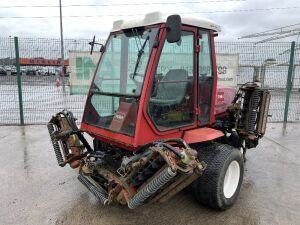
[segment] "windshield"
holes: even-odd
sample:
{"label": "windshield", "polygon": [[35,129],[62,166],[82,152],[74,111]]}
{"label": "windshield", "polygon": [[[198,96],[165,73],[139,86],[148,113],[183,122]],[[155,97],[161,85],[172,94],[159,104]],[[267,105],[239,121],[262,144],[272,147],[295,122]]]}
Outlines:
{"label": "windshield", "polygon": [[94,80],[94,85],[92,91],[107,93],[126,95],[132,95],[136,96],[140,95],[142,85],[149,57],[150,51],[151,50],[158,30],[157,28],[151,29],[134,28],[115,35],[111,35],[108,41],[105,51],[103,55]]}
{"label": "windshield", "polygon": [[111,35],[107,43],[93,82],[90,95],[87,100],[83,121],[85,123],[113,131],[131,136],[134,135],[139,99],[149,58],[158,30],[158,28],[147,29],[135,28],[113,35]]}

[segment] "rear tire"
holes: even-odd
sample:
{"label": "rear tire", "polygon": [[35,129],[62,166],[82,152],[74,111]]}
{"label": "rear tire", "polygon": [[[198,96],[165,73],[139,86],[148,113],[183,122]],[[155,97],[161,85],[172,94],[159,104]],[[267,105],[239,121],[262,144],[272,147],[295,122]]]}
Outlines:
{"label": "rear tire", "polygon": [[198,145],[197,148],[199,161],[203,161],[208,165],[202,176],[199,177],[193,184],[193,189],[196,199],[202,204],[211,208],[220,210],[224,210],[232,206],[235,202],[239,194],[243,179],[244,167],[244,163],[243,156],[239,150],[232,147],[228,145],[211,142],[211,143],[204,145]]}

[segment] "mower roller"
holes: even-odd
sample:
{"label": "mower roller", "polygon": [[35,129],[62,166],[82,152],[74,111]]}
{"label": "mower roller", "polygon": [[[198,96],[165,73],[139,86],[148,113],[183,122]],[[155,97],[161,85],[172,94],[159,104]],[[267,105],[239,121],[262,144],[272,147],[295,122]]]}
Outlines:
{"label": "mower roller", "polygon": [[[146,203],[166,201],[185,188],[190,186],[199,202],[214,209],[223,210],[233,205],[238,196],[243,178],[246,149],[255,148],[265,133],[270,99],[269,91],[261,88],[259,83],[250,82],[240,86],[238,89],[225,87],[217,84],[217,71],[214,42],[220,27],[211,21],[195,18],[182,17],[178,15],[163,16],[159,13],[149,13],[142,20],[126,21],[116,21],[105,45],[95,43],[95,38],[91,43],[91,54],[95,44],[100,45],[101,56],[89,90],[80,129],[77,127],[76,120],[70,111],[64,110],[53,116],[47,125],[58,164],[61,168],[68,164],[79,172],[78,179],[104,205],[115,203],[125,205],[132,209]],[[92,145],[85,139],[87,133],[93,140]]]}

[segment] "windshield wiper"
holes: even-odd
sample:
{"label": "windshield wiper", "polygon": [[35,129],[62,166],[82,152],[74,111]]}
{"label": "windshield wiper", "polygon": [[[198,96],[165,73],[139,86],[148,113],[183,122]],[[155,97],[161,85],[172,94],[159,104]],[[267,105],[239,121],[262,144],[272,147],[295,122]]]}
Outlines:
{"label": "windshield wiper", "polygon": [[142,46],[141,45],[141,49],[139,49],[137,57],[137,59],[134,70],[132,77],[133,80],[137,72],[138,67],[140,63],[141,58],[144,53],[144,51],[146,44],[149,39],[149,36],[147,36]]}

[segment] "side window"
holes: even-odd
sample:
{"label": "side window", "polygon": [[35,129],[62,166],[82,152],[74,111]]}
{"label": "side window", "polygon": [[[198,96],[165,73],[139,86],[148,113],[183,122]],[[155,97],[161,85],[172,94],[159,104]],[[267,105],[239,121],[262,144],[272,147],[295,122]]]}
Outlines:
{"label": "side window", "polygon": [[200,113],[199,118],[201,126],[202,125],[208,124],[210,120],[211,107],[212,91],[213,80],[212,65],[211,51],[210,40],[210,34],[208,31],[204,31],[200,30],[199,33],[200,37],[199,42],[200,47],[199,60],[199,67],[198,65],[199,71],[199,82],[198,97],[199,101]]}
{"label": "side window", "polygon": [[152,86],[152,91],[148,106],[148,111],[151,118],[159,130],[166,130],[178,127],[185,126],[194,122],[194,105],[193,86],[194,80],[193,76],[194,72],[194,36],[193,32],[183,31],[181,39],[178,43],[169,43],[165,40],[164,44],[157,67]]}

